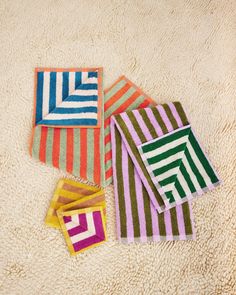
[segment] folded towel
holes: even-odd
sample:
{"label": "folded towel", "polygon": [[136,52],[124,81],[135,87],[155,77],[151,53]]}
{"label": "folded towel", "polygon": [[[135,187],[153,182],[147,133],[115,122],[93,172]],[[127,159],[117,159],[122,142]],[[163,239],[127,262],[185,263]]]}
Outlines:
{"label": "folded towel", "polygon": [[197,196],[203,195],[201,194],[212,189],[220,183],[219,177],[208,160],[194,134],[190,125],[187,125],[165,135],[161,136],[156,139],[149,141],[139,146],[138,148],[145,165],[153,182],[167,207],[183,203],[187,200],[190,200]]}
{"label": "folded towel", "polygon": [[68,172],[99,185],[103,184],[104,179],[103,132],[103,109],[102,72],[102,68],[80,69],[57,69],[37,68],[35,71],[35,99],[32,136],[30,146],[30,154],[35,158],[47,164]]}
{"label": "folded towel", "polygon": [[104,91],[104,102],[105,100],[104,109],[104,114],[105,152],[105,185],[108,185],[112,183],[112,156],[111,145],[110,122],[111,116],[117,114],[130,110],[142,108],[146,107],[150,105],[156,105],[151,98],[150,98],[139,88],[124,76],[122,76],[108,89]]}
{"label": "folded towel", "polygon": [[[130,156],[131,150],[128,145],[126,136],[121,135],[119,128],[115,121],[117,118],[111,120],[112,151],[113,173],[115,196],[117,233],[118,239],[122,242],[139,242],[169,240],[182,240],[193,239],[195,236],[191,204],[187,202],[163,213],[159,214],[153,204],[149,195],[150,191],[145,188],[144,183],[141,179],[137,166],[138,162]],[[141,129],[136,129],[135,134],[141,134]]]}
{"label": "folded towel", "polygon": [[103,208],[98,206],[99,207],[91,207],[89,208],[70,211],[61,211],[58,216],[60,223],[69,251],[71,255],[75,255],[86,250],[97,246],[103,243],[107,240],[106,233],[106,229]]}
{"label": "folded towel", "polygon": [[104,191],[99,188],[87,185],[82,183],[67,179],[61,179],[58,183],[49,207],[46,217],[45,222],[48,226],[56,228],[60,228],[60,226],[57,215],[57,210],[66,211],[74,209],[78,209],[98,205],[102,204],[98,202],[104,201],[103,206],[105,202],[105,195]]}

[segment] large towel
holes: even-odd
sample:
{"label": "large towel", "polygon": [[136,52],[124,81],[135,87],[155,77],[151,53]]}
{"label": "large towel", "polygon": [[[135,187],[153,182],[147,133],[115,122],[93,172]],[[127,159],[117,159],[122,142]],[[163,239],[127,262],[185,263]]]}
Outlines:
{"label": "large towel", "polygon": [[104,156],[103,147],[104,143],[103,134],[103,101],[102,78],[102,68],[63,69],[36,68],[35,74],[34,112],[32,135],[30,145],[30,152],[33,157],[45,163],[100,185],[104,183]]}

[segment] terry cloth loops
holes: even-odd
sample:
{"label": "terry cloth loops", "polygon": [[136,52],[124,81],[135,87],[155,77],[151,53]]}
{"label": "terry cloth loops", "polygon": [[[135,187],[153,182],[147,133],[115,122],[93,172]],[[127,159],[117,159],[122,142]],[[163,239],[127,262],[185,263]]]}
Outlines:
{"label": "terry cloth loops", "polygon": [[61,179],[58,184],[51,202],[45,221],[45,223],[51,227],[61,228],[65,237],[70,253],[73,255],[84,250],[98,245],[106,240],[106,211],[105,194],[103,190],[81,183],[66,179]]}
{"label": "terry cloth loops", "polygon": [[30,152],[33,157],[47,164],[65,171],[100,185],[104,183],[104,159],[103,146],[104,142],[103,135],[103,109],[102,72],[102,68],[80,69],[48,69],[40,68],[35,70],[35,101],[32,136],[30,146]]}

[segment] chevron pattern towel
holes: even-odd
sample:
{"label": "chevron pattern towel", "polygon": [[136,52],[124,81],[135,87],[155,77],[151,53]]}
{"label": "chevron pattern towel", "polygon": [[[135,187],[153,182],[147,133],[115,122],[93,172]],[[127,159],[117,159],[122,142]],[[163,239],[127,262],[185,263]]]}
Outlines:
{"label": "chevron pattern towel", "polygon": [[51,69],[39,68],[35,70],[35,100],[32,136],[30,146],[30,152],[33,157],[45,163],[100,185],[104,183],[104,157],[103,146],[104,142],[103,135],[103,109],[102,72],[102,68],[80,69]]}
{"label": "chevron pattern towel", "polygon": [[67,179],[61,179],[58,183],[49,207],[45,221],[46,224],[51,227],[62,229],[64,235],[70,252],[73,255],[84,250],[98,245],[106,240],[106,207],[104,190],[78,182]]}
{"label": "chevron pattern towel", "polygon": [[71,255],[75,255],[86,250],[97,246],[106,241],[105,218],[104,220],[103,208],[98,206],[99,207],[92,207],[84,209],[62,212],[58,215],[60,223],[69,251]]}
{"label": "chevron pattern towel", "polygon": [[143,144],[138,147],[142,158],[151,178],[167,207],[170,204],[180,204],[197,196],[201,195],[205,192],[212,189],[220,183],[220,180],[209,161],[202,150],[189,124],[172,132]]}
{"label": "chevron pattern towel", "polygon": [[195,236],[191,204],[187,202],[172,209],[159,214],[151,201],[149,193],[145,187],[138,170],[136,167],[137,163],[133,161],[126,141],[122,137],[114,120],[111,121],[112,149],[113,172],[116,210],[116,215],[117,235],[119,240],[124,243],[153,241],[170,240],[182,240],[193,239]]}

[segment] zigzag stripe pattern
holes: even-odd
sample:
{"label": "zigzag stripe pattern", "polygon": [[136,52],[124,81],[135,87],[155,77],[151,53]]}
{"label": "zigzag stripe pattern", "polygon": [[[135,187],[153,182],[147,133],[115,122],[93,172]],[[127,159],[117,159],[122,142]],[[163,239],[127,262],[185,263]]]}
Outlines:
{"label": "zigzag stripe pattern", "polygon": [[35,124],[39,125],[59,127],[82,126],[96,126],[98,122],[98,72],[96,71],[62,71],[64,72],[56,71],[38,71],[37,74],[36,103],[36,109]]}
{"label": "zigzag stripe pattern", "polygon": [[139,151],[153,182],[157,188],[165,203],[166,202],[180,204],[184,201],[192,199],[194,196],[201,195],[206,191],[218,185],[220,181],[208,159],[203,152],[189,124],[172,132],[143,144],[138,147]]}

